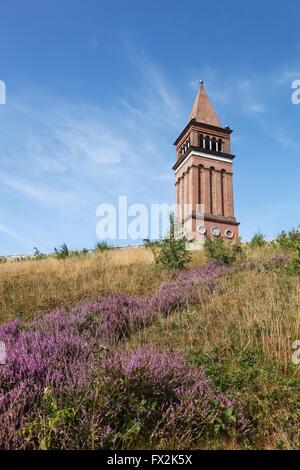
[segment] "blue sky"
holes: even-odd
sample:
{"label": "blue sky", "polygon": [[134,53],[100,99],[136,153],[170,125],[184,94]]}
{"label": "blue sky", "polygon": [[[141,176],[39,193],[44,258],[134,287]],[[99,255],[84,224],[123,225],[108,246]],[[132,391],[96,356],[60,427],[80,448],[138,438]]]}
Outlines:
{"label": "blue sky", "polygon": [[101,202],[115,203],[119,194],[127,194],[129,203],[174,202],[174,178],[171,168],[175,158],[174,140],[186,124],[200,79],[204,80],[207,91],[223,124],[234,128],[232,150],[235,155],[234,176],[236,217],[241,222],[240,233],[245,240],[259,229],[269,237],[300,223],[299,186],[300,160],[300,107],[291,103],[291,83],[300,78],[300,44],[299,29],[300,3],[296,1],[235,1],[217,2],[172,0],[84,0],[2,0],[0,6],[0,79],[5,81],[7,89],[7,103],[0,108],[0,254],[30,253],[35,245],[46,252],[65,241],[72,248],[92,247],[96,240],[96,208]]}

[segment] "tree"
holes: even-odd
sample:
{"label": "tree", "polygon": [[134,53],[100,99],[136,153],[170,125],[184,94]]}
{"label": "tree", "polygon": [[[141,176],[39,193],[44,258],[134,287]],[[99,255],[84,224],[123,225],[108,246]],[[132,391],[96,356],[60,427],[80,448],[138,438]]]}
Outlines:
{"label": "tree", "polygon": [[259,232],[258,232],[256,233],[255,233],[250,242],[250,245],[254,247],[261,247],[266,245],[267,243],[265,239],[265,235]]}
{"label": "tree", "polygon": [[163,239],[159,241],[151,241],[148,239],[143,240],[146,248],[150,248],[153,254],[156,263],[167,269],[184,269],[191,259],[191,255],[186,247],[188,239],[177,229],[175,217],[172,212],[169,217],[169,231]]}

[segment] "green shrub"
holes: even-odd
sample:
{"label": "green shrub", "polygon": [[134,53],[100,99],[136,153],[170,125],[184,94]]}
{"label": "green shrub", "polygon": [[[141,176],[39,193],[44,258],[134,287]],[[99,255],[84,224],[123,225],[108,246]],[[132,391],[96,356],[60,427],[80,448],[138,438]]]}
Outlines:
{"label": "green shrub", "polygon": [[189,262],[191,258],[191,254],[187,251],[186,246],[187,241],[184,236],[183,238],[168,238],[164,239],[161,246],[161,250],[158,255],[157,262],[167,269],[184,269]]}
{"label": "green shrub", "polygon": [[41,406],[44,412],[40,414],[37,418],[30,421],[21,429],[20,433],[27,441],[33,434],[37,438],[39,450],[58,449],[60,444],[61,434],[61,430],[68,427],[74,420],[76,413],[75,409],[71,407],[60,408],[55,395],[49,387],[46,386],[42,400]]}
{"label": "green shrub", "polygon": [[106,251],[111,249],[114,248],[105,241],[99,241],[101,242],[97,242],[95,246],[95,251]]}
{"label": "green shrub", "polygon": [[287,251],[294,251],[298,252],[300,249],[300,229],[299,231],[300,226],[299,225],[297,229],[292,228],[292,230],[288,232],[282,231],[277,237],[276,241],[279,246],[283,249]]}
{"label": "green shrub", "polygon": [[299,275],[300,273],[300,247],[299,247],[295,255],[285,266],[286,271],[290,274],[295,275]]}
{"label": "green shrub", "polygon": [[191,258],[191,253],[186,249],[187,239],[177,229],[174,214],[170,214],[169,219],[170,228],[168,234],[162,240],[153,242],[148,239],[144,240],[145,247],[151,249],[156,263],[166,269],[185,269]]}
{"label": "green shrub", "polygon": [[70,253],[68,248],[66,244],[67,243],[63,243],[60,247],[56,248],[54,248],[54,253],[56,258],[59,259],[64,259],[68,257],[69,257]]}
{"label": "green shrub", "polygon": [[237,256],[237,250],[235,246],[237,244],[231,244],[227,243],[221,238],[217,238],[213,240],[206,240],[204,244],[204,250],[206,257],[210,260],[222,262],[226,264],[232,264],[236,260]]}
{"label": "green shrub", "polygon": [[289,232],[282,231],[276,238],[276,244],[285,251],[294,252],[294,256],[290,260],[285,266],[286,271],[290,274],[295,275],[299,275],[300,273],[300,226],[296,229],[292,228]]}
{"label": "green shrub", "polygon": [[267,243],[265,239],[265,235],[259,232],[257,232],[252,238],[250,242],[250,246],[255,247],[261,247],[266,245]]}

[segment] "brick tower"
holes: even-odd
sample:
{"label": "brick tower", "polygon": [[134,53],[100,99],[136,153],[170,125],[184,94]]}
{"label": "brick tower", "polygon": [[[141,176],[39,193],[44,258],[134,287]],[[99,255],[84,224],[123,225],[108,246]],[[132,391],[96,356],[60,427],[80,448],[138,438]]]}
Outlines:
{"label": "brick tower", "polygon": [[[175,142],[176,148],[176,162],[173,167],[176,179],[176,203],[179,208],[180,218],[186,233],[190,232],[194,235],[200,235],[204,238],[214,239],[219,236],[230,241],[238,239],[238,223],[234,216],[233,188],[232,179],[232,162],[235,156],[231,154],[230,143],[230,137],[232,130],[227,126],[222,126],[204,88],[203,82],[201,81],[188,123]],[[185,208],[189,205],[189,211],[183,210],[183,204]]]}

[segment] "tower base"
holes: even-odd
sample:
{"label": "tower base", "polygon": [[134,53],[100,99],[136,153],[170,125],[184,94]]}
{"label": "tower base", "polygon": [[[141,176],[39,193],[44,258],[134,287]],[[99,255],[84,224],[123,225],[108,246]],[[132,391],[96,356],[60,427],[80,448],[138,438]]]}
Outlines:
{"label": "tower base", "polygon": [[228,217],[205,214],[202,217],[196,216],[195,210],[192,215],[185,220],[183,224],[184,232],[189,239],[194,239],[200,246],[207,239],[215,239],[219,237],[229,241],[237,241],[239,238],[239,233],[238,228],[239,224],[234,217]]}

